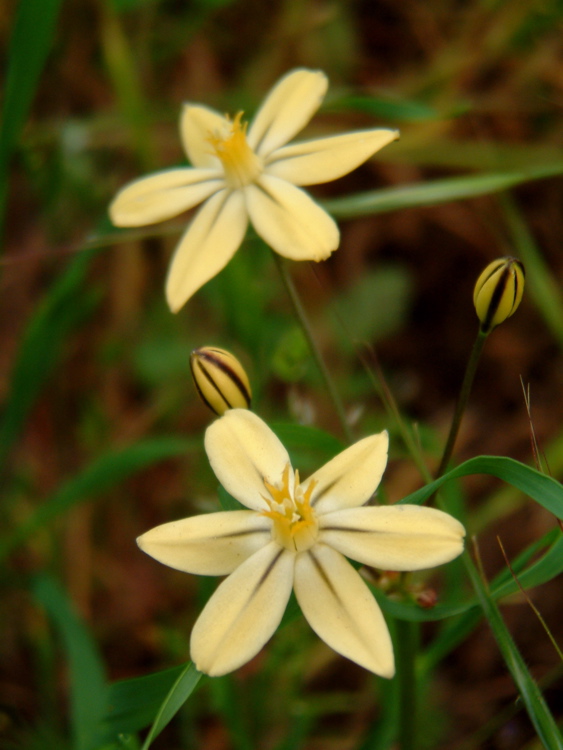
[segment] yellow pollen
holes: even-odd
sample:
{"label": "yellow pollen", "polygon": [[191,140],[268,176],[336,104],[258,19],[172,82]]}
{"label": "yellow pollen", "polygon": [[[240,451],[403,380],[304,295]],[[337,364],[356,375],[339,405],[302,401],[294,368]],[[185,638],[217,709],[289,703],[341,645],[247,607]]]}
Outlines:
{"label": "yellow pollen", "polygon": [[246,136],[248,122],[242,122],[243,111],[239,111],[232,122],[226,114],[226,119],[228,127],[225,132],[210,134],[207,139],[213,148],[213,152],[220,160],[223,166],[227,183],[233,188],[241,188],[253,183],[262,171],[263,166],[262,161],[249,146]]}
{"label": "yellow pollen", "polygon": [[291,466],[287,464],[282,475],[281,482],[277,485],[273,485],[264,478],[264,484],[272,499],[262,496],[269,508],[261,514],[273,520],[272,533],[273,539],[283,546],[293,551],[302,551],[311,547],[316,541],[318,526],[316,515],[310,503],[313,490],[316,484],[315,480],[310,481],[305,491],[299,484],[299,472],[295,471],[294,485],[295,489],[292,494],[290,487]]}

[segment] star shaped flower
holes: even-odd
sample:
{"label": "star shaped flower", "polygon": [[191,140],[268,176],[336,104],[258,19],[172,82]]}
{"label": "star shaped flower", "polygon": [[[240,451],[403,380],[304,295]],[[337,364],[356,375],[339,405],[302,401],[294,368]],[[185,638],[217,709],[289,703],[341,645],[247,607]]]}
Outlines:
{"label": "star shaped flower", "polygon": [[274,86],[248,128],[241,111],[232,119],[202,105],[186,104],[181,114],[180,129],[183,145],[192,167],[165,170],[132,182],[119,192],[110,206],[110,217],[117,227],[138,227],[169,219],[204,202],[182,237],[172,260],[166,285],[166,295],[170,307],[175,313],[205,283],[222,270],[242,243],[249,220],[260,237],[280,255],[295,260],[325,260],[339,245],[339,231],[334,221],[300,186],[332,181],[350,172],[399,135],[397,131],[386,129],[365,130],[286,145],[307,124],[322,102],[328,86],[327,78],[322,72],[296,68]]}
{"label": "star shaped flower", "polygon": [[399,571],[414,571],[446,563],[462,553],[465,530],[455,518],[439,510],[414,505],[364,506],[378,486],[387,461],[388,437],[386,432],[366,437],[343,451],[302,483],[290,464],[288,452],[267,425],[249,410],[231,409],[206,430],[205,446],[213,471],[226,490],[249,510],[237,510],[197,516],[159,526],[138,538],[139,548],[166,565],[192,574],[228,576],[212,595],[193,627],[190,644],[191,657],[198,670],[216,677],[236,669],[254,657],[278,628],[292,590],[310,626],[331,648],[374,673],[390,678],[394,673],[393,648],[385,620],[369,588],[346,557],[377,568]]}

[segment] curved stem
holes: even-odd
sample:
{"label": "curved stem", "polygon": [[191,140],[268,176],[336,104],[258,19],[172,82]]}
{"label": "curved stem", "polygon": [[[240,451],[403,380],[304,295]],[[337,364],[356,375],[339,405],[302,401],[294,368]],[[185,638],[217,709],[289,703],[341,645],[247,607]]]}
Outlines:
{"label": "curved stem", "polygon": [[297,318],[307,341],[311,352],[323,379],[341,425],[343,432],[348,443],[354,442],[350,427],[346,418],[344,407],[326,364],[317,345],[302,302],[284,261],[279,255],[273,252],[273,256]]}

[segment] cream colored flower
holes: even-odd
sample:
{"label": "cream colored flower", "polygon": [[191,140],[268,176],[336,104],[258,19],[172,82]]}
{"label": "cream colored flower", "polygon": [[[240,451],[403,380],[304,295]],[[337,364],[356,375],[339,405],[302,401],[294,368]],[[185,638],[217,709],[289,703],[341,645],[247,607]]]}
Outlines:
{"label": "cream colored flower", "polygon": [[248,129],[240,111],[232,120],[205,106],[185,104],[179,127],[184,148],[193,167],[166,170],[133,182],[119,192],[110,207],[110,217],[117,227],[138,227],[168,219],[204,202],[179,243],[171,264],[166,285],[166,295],[170,307],[175,313],[205,283],[223,269],[241,244],[250,220],[259,236],[278,253],[293,260],[323,260],[339,245],[339,231],[333,219],[299,187],[334,180],[350,172],[384,146],[398,137],[397,131],[382,129],[367,130],[286,145],[309,121],[320,105],[327,89],[327,79],[323,72],[297,69],[283,77],[270,92]]}
{"label": "cream colored flower", "polygon": [[343,451],[303,483],[291,467],[287,451],[266,424],[254,414],[241,408],[228,411],[206,430],[205,445],[212,468],[224,488],[248,509],[197,516],[159,526],[138,538],[140,548],[164,564],[192,574],[228,576],[215,591],[196,622],[191,635],[191,657],[198,669],[214,677],[227,673],[250,661],[271,637],[282,617],[293,587],[302,612],[315,632],[333,649],[371,671],[388,678],[395,674],[392,644],[384,618],[366,583],[344,556],[373,567],[399,571],[424,569],[448,562],[462,553],[464,528],[455,518],[439,510],[412,505],[362,507],[377,488],[387,461],[388,437],[386,431],[363,439]]}

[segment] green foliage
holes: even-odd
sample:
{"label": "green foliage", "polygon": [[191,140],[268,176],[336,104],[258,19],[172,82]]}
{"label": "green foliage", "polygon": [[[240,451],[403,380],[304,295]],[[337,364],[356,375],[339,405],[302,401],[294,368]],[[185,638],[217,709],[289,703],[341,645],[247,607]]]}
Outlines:
{"label": "green foliage", "polygon": [[[524,602],[520,589],[538,589],[538,603],[560,598],[563,551],[562,447],[559,400],[563,313],[559,259],[561,158],[558,75],[561,2],[447,2],[421,10],[414,1],[373,14],[369,3],[248,3],[218,0],[183,3],[152,0],[87,0],[59,15],[61,0],[18,0],[9,36],[0,128],[0,226],[10,201],[2,294],[3,329],[0,447],[4,507],[0,548],[5,589],[0,600],[0,658],[6,666],[0,727],[0,745],[19,749],[136,750],[169,746],[195,748],[221,743],[239,750],[343,746],[365,750],[425,750],[451,743],[469,748],[495,744],[506,713],[526,710],[537,738],[517,739],[560,749],[560,706],[546,703],[542,690],[562,674],[554,650],[552,671],[541,644],[508,631],[508,603]],[[376,500],[441,504],[463,521],[484,557],[489,583],[466,555],[431,580],[424,572],[396,580],[384,570],[369,583],[395,638],[400,677],[388,683],[334,659],[305,626],[293,596],[277,633],[253,664],[229,677],[203,680],[188,659],[189,631],[214,580],[196,589],[193,579],[132,553],[135,531],[185,515],[242,508],[217,482],[202,450],[208,418],[189,384],[188,357],[192,347],[213,343],[240,353],[252,379],[255,410],[272,424],[303,478],[343,450],[333,406],[266,246],[251,230],[240,253],[175,317],[161,299],[167,259],[190,217],[180,217],[171,224],[118,231],[95,215],[76,220],[75,204],[97,212],[128,179],[183,161],[177,126],[179,103],[190,98],[232,113],[253,111],[274,78],[295,65],[327,68],[332,90],[304,138],[358,127],[401,126],[401,139],[345,179],[310,191],[337,220],[350,257],[339,251],[325,264],[288,264],[319,349],[325,354],[355,436],[387,427],[392,439],[390,465]],[[519,408],[518,377],[531,387],[544,473],[506,456],[481,456],[458,462],[441,479],[429,481],[453,401],[473,313],[459,293],[477,267],[502,254],[517,254],[527,268],[525,299],[515,321],[490,337],[459,456],[496,450],[528,460],[525,409]],[[488,667],[500,681],[509,672],[516,692],[494,703],[492,721],[465,735],[455,724],[455,670],[474,657],[471,635],[485,623],[499,648]],[[517,530],[506,566],[491,539],[498,526]],[[288,422],[294,403],[309,405],[313,426]],[[55,650],[36,609],[20,605],[30,592],[53,628]],[[74,595],[90,603],[92,629],[74,612]],[[417,595],[435,585],[438,604],[423,608]],[[368,371],[360,360],[363,345],[379,348]],[[25,321],[16,341],[10,318],[13,311]],[[546,617],[556,639],[561,625]],[[0,20],[9,29],[9,7]]]}
{"label": "green foliage", "polygon": [[335,218],[344,219],[399,210],[414,207],[431,206],[488,195],[510,189],[531,181],[545,179],[563,174],[563,163],[559,160],[554,163],[539,167],[533,166],[517,171],[445,178],[414,185],[388,188],[352,195],[323,202],[325,207]]}

